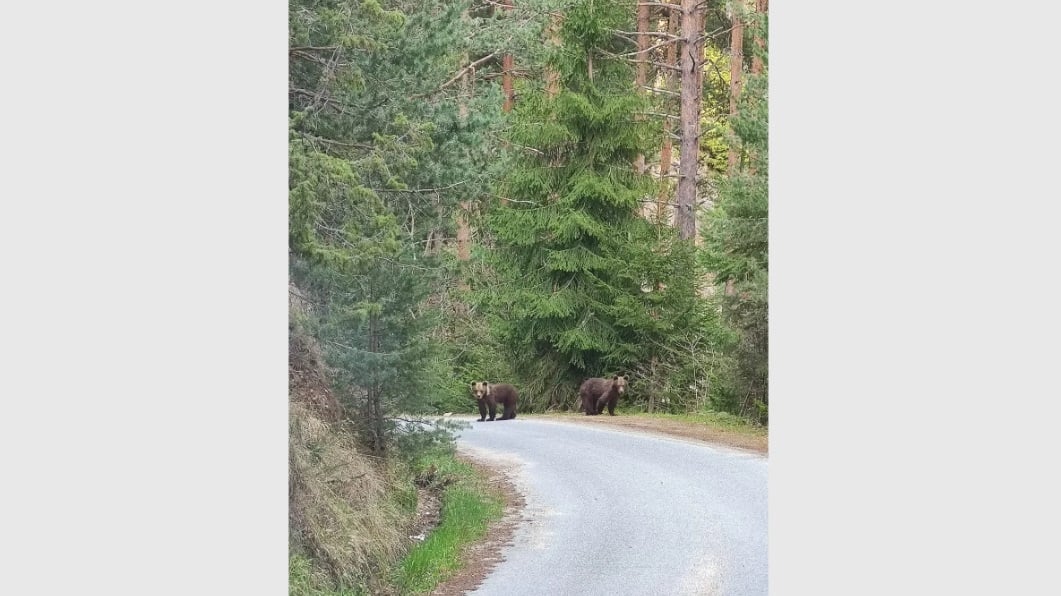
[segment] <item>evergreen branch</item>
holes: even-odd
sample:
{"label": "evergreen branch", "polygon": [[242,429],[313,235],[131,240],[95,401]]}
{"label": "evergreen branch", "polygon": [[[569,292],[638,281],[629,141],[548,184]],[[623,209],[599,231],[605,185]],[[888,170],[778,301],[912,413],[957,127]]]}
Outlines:
{"label": "evergreen branch", "polygon": [[[666,32],[655,32],[651,31],[639,32],[634,31],[634,32],[619,30],[610,30],[614,33],[624,36],[635,35],[642,35],[654,37],[661,37],[679,41],[683,39],[682,37]],[[639,51],[649,51],[647,49]]]}
{"label": "evergreen branch", "polygon": [[300,135],[308,139],[345,147],[369,150],[374,150],[376,147],[370,144],[340,141],[326,138],[310,134],[302,131],[297,131]]}
{"label": "evergreen branch", "polygon": [[645,115],[658,116],[675,120],[680,121],[680,117],[669,114],[653,112],[641,112]]}
{"label": "evergreen branch", "polygon": [[328,61],[316,55],[303,51],[292,49],[289,53],[290,56],[299,57],[310,61],[318,64],[327,65]]}
{"label": "evergreen branch", "polygon": [[681,6],[678,4],[674,4],[655,2],[638,2],[636,6],[652,6],[666,8],[674,10],[675,9],[681,9]]}
{"label": "evergreen branch", "polygon": [[[665,37],[667,40],[651,46],[642,50],[637,50],[620,54],[609,54],[613,57],[621,58],[650,52],[668,45],[681,42],[687,42],[686,38],[663,32],[646,32],[642,34],[657,37]],[[706,32],[694,38],[694,44],[723,35],[732,31],[733,27],[729,27],[716,29],[710,32]],[[638,33],[618,30],[612,30],[613,33],[631,42],[636,43],[634,39],[627,37],[629,35],[638,35]]]}
{"label": "evergreen branch", "polygon": [[322,95],[318,99],[318,94],[307,90],[295,88],[290,88],[288,94],[295,94],[313,99],[309,106],[306,106],[307,111],[312,109],[319,100],[325,105],[333,107],[341,114],[347,116],[356,116],[345,109],[345,105],[335,100]]}
{"label": "evergreen branch", "polygon": [[457,186],[467,183],[470,180],[462,180],[445,187],[421,189],[370,189],[376,192],[399,192],[420,193],[437,192],[451,189]]}
{"label": "evergreen branch", "polygon": [[731,26],[729,27],[717,29],[711,32],[706,32],[699,36],[694,39],[694,43],[698,43],[705,40],[721,36],[730,33],[735,27]]}
{"label": "evergreen branch", "polygon": [[676,97],[680,97],[680,93],[668,90],[658,88],[647,85],[642,85],[640,88],[659,93]]}
{"label": "evergreen branch", "polygon": [[332,51],[336,50],[340,46],[336,45],[337,46],[301,46],[289,48],[289,53],[292,53],[300,51]]}
{"label": "evergreen branch", "polygon": [[534,201],[524,200],[515,199],[507,197],[498,197],[508,202],[517,203],[528,204],[536,206],[544,206],[544,204],[539,202]]}
{"label": "evergreen branch", "polygon": [[[618,54],[612,54],[606,51],[600,50],[611,57],[618,58],[623,58],[640,54],[646,54],[656,49],[672,44],[684,41],[684,38],[676,37],[670,40],[665,41],[649,47],[644,50],[635,50],[635,51]],[[624,38],[632,42],[635,41],[624,36]]]}
{"label": "evergreen branch", "polygon": [[[450,79],[432,91],[417,95],[411,96],[415,99],[426,97],[432,95],[441,91],[453,84],[470,71],[493,58],[499,53],[496,49],[495,51],[471,63],[462,69]],[[509,43],[512,38],[510,37],[505,43]]]}
{"label": "evergreen branch", "polygon": [[[680,72],[681,68],[677,66],[650,60],[644,60],[645,63],[661,68]],[[640,62],[635,60],[634,60],[631,62]],[[629,61],[631,60],[625,59]]]}

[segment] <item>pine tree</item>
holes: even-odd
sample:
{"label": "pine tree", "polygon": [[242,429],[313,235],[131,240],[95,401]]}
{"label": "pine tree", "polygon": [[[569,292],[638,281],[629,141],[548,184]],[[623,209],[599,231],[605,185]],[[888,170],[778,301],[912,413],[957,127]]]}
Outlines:
{"label": "pine tree", "polygon": [[447,372],[439,367],[441,348],[431,337],[439,317],[427,299],[440,284],[446,270],[424,255],[424,239],[451,217],[459,196],[436,190],[445,186],[486,187],[481,180],[461,177],[478,155],[472,150],[483,125],[459,121],[454,97],[439,92],[459,62],[460,40],[466,38],[458,7],[445,3],[422,3],[403,13],[398,2],[292,0],[290,24],[290,228],[291,278],[315,300],[317,317],[310,325],[335,373],[346,411],[371,449],[384,452],[394,437],[393,417],[398,413],[430,410],[429,400],[446,382]]}

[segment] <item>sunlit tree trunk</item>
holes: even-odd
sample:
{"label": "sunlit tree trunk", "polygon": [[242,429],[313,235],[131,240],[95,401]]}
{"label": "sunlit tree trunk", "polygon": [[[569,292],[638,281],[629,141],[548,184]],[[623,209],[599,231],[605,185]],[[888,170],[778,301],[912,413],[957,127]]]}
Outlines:
{"label": "sunlit tree trunk", "polygon": [[[457,216],[457,258],[461,261],[466,261],[470,259],[470,232],[469,213],[471,206],[470,200],[460,201]],[[466,121],[468,116],[468,104],[473,93],[474,75],[474,69],[470,69],[464,76],[462,82],[462,91],[459,98],[459,117],[462,122]]]}
{"label": "sunlit tree trunk", "polygon": [[675,221],[680,238],[692,240],[696,235],[696,215],[695,211],[698,174],[700,123],[700,110],[702,98],[701,71],[702,62],[701,19],[702,10],[699,0],[681,0],[681,35],[683,39],[680,59],[681,77],[680,100],[680,125],[681,131],[679,172],[676,205]]}
{"label": "sunlit tree trunk", "polygon": [[[513,105],[514,99],[513,77],[512,72],[514,69],[514,59],[512,54],[506,53],[502,59],[502,86],[504,99],[503,110],[507,112],[511,111]],[[501,5],[504,6],[506,11],[510,11],[514,5],[514,0],[501,0]]]}
{"label": "sunlit tree trunk", "polygon": [[[674,128],[670,118],[663,117],[663,140],[660,153],[660,181],[664,183],[671,174],[673,157],[672,153]],[[665,61],[664,86],[666,91],[674,92],[676,87],[678,60],[678,43],[671,43],[666,46],[665,55]],[[667,184],[663,184],[657,199],[657,215],[661,220],[665,217],[669,196],[671,189]],[[666,31],[670,35],[676,36],[679,30],[680,14],[675,9],[670,9]]]}
{"label": "sunlit tree trunk", "polygon": [[[649,6],[645,4],[637,4],[637,49],[635,87],[638,93],[644,93],[644,89],[647,83],[649,69],[647,49],[650,45],[647,33],[649,28]],[[644,154],[638,154],[634,162],[635,172],[644,173],[645,169],[645,158]]]}
{"label": "sunlit tree trunk", "polygon": [[[741,89],[743,64],[743,41],[744,31],[742,6],[735,4],[731,9],[732,28],[731,37],[730,77],[730,117],[736,116],[738,108],[738,101]],[[729,176],[734,175],[739,159],[739,148],[735,142],[731,142],[728,154],[728,167],[727,172]]]}
{"label": "sunlit tree trunk", "polygon": [[[751,71],[754,74],[761,74],[763,69],[763,62],[760,56],[757,54],[752,58]],[[758,14],[765,15],[768,11],[768,0],[756,0],[755,5],[755,9]],[[759,50],[765,49],[765,43],[760,32],[757,27],[754,37],[754,42]]]}

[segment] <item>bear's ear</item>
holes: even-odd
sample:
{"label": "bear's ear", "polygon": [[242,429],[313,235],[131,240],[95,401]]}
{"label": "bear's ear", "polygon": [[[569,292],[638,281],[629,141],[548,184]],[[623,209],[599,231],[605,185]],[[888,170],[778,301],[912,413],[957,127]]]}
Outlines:
{"label": "bear's ear", "polygon": [[614,375],[613,377],[613,381],[618,380],[620,376],[621,375]]}

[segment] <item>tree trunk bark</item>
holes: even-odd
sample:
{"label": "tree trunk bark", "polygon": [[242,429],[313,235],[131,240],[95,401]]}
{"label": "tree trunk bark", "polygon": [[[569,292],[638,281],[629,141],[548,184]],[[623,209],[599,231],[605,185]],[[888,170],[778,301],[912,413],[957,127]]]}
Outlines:
{"label": "tree trunk bark", "polygon": [[[550,22],[547,28],[547,37],[546,42],[550,47],[555,48],[561,44],[559,35],[561,24],[561,16],[557,14],[553,14],[550,18]],[[560,84],[559,73],[550,68],[546,67],[544,75],[545,76],[547,97],[551,99],[556,97],[559,93],[560,89]],[[592,70],[589,77],[592,78]]]}
{"label": "tree trunk bark", "polygon": [[[673,126],[670,118],[663,118],[663,140],[660,153],[660,179],[661,183],[666,181],[672,170],[672,140]],[[664,75],[665,89],[669,91],[675,91],[676,71],[678,64],[678,43],[672,43],[666,46],[665,57],[665,64],[674,68],[665,69]],[[667,185],[663,184],[657,199],[657,216],[662,222],[666,217],[666,211],[670,189]],[[677,36],[679,29],[679,12],[670,8],[666,33]]]}
{"label": "tree trunk bark", "polygon": [[[741,90],[743,62],[743,41],[744,29],[742,12],[738,9],[734,9],[732,17],[731,51],[730,70],[730,114],[731,118],[737,114],[738,108],[738,100]],[[735,139],[731,139],[728,155],[728,164],[727,172],[729,176],[733,176],[739,161],[739,148]]]}
{"label": "tree trunk bark", "polygon": [[[383,436],[384,420],[380,387],[374,375],[369,384],[367,395],[370,416],[369,423],[371,438],[371,446],[373,451],[378,454],[383,454],[385,447]],[[369,352],[375,353],[379,352],[379,341],[378,320],[376,315],[371,315],[369,321]]]}
{"label": "tree trunk bark", "polygon": [[699,40],[701,10],[698,6],[698,0],[682,0],[682,37],[681,60],[680,119],[681,135],[679,173],[675,219],[680,238],[690,240],[696,236],[696,215],[695,211],[698,168],[700,127],[699,122],[702,96],[700,70],[702,63],[702,46]]}
{"label": "tree trunk bark", "polygon": [[[503,111],[507,112],[511,111],[514,101],[514,97],[512,71],[514,68],[514,59],[511,54],[505,53],[502,59],[502,84],[504,100],[503,107]],[[505,7],[504,10],[509,11],[512,9],[514,0],[501,0],[501,4]]]}
{"label": "tree trunk bark", "polygon": [[[761,23],[765,26],[765,21],[761,21],[757,20],[753,32],[753,39],[757,50],[752,58],[751,68],[750,72],[754,75],[761,75],[765,64],[759,54],[765,49],[765,42],[762,36]],[[753,175],[756,173],[758,156],[752,151],[748,151],[747,163],[749,173]],[[768,8],[768,0],[755,0],[755,11],[761,15],[765,15]]]}
{"label": "tree trunk bark", "polygon": [[[457,211],[457,261],[466,261],[471,258],[471,230],[468,220],[468,212],[471,207],[470,201],[462,200]],[[472,86],[474,82],[473,77],[475,72],[473,68],[465,74],[460,82],[460,96],[457,100],[457,115],[462,123],[468,120],[468,102],[471,101]],[[463,62],[468,62],[468,55]]]}
{"label": "tree trunk bark", "polygon": [[[642,95],[648,79],[648,56],[646,50],[650,45],[647,33],[649,28],[649,6],[640,4],[637,7],[637,60],[635,83],[635,92]],[[644,173],[646,169],[645,155],[638,154],[634,162],[635,171],[640,174]]]}
{"label": "tree trunk bark", "polygon": [[[761,74],[763,69],[763,62],[758,54],[752,58],[751,71],[754,74]],[[765,15],[768,11],[768,0],[755,0],[755,9],[758,14]],[[765,49],[765,43],[757,27],[754,37],[754,42],[759,50]]]}
{"label": "tree trunk bark", "polygon": [[[468,261],[470,257],[470,225],[468,215],[470,208],[470,201],[459,201],[459,208],[457,214],[457,257],[459,261]],[[468,104],[473,92],[474,78],[474,68],[464,75],[462,82],[462,91],[459,98],[459,118],[463,123],[468,119]],[[465,285],[462,279],[461,286]]]}

